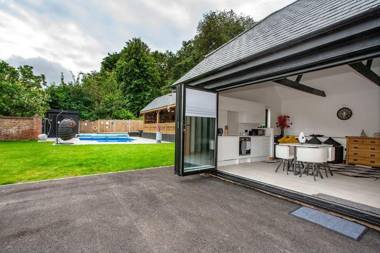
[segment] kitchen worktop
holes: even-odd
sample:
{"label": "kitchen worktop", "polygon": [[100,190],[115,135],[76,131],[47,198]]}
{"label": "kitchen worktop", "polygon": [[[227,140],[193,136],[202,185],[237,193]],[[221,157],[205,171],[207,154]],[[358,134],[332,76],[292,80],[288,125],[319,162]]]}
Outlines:
{"label": "kitchen worktop", "polygon": [[[265,160],[269,157],[270,153],[271,140],[270,136],[228,136],[218,136],[218,165],[238,164],[244,162],[248,162],[261,161]],[[251,154],[247,155],[239,155],[239,141],[240,137],[251,137]]]}

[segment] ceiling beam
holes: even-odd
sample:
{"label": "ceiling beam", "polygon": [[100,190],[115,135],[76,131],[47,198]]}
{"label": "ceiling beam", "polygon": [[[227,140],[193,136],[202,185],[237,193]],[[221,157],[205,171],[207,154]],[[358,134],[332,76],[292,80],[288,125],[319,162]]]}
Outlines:
{"label": "ceiling beam", "polygon": [[366,65],[365,65],[361,62],[360,62],[349,64],[354,70],[366,78],[379,86],[380,86],[380,76],[371,70],[372,60],[368,60]]}
{"label": "ceiling beam", "polygon": [[[308,93],[319,96],[324,97],[326,97],[326,93],[322,90],[316,89],[312,87],[305,85],[296,81],[293,81],[286,78],[282,79],[272,81],[274,82],[288,87],[295,89]],[[299,79],[300,81],[300,78],[297,78],[297,80]]]}

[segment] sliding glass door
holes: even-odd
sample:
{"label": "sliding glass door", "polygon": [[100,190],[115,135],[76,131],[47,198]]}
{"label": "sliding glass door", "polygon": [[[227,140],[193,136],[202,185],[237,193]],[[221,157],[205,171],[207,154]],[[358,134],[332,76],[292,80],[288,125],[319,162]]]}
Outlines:
{"label": "sliding glass door", "polygon": [[217,94],[213,92],[191,88],[182,85],[178,85],[177,90],[176,121],[176,161],[175,168],[176,174],[182,176],[204,172],[216,169],[216,153],[217,111]]}

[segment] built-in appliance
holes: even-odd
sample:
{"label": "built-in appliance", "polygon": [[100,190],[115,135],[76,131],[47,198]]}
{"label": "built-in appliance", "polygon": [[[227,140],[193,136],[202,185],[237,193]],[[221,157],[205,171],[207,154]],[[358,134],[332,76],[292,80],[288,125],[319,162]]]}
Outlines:
{"label": "built-in appliance", "polygon": [[249,135],[252,136],[265,136],[265,129],[252,129],[249,131]]}
{"label": "built-in appliance", "polygon": [[251,153],[251,138],[249,137],[239,137],[239,155],[250,155]]}

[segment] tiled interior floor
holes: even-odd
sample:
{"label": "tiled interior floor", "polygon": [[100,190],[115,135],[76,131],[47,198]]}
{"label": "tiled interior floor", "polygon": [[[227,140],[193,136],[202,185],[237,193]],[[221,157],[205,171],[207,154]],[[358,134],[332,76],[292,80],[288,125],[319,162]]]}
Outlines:
{"label": "tiled interior floor", "polygon": [[316,181],[313,180],[313,176],[308,176],[304,175],[301,177],[295,175],[290,171],[288,175],[281,169],[275,174],[275,169],[278,163],[255,162],[253,163],[245,163],[237,165],[219,166],[218,170],[246,178],[251,179],[294,191],[310,195],[325,196],[339,199],[346,200],[346,204],[350,202],[358,203],[365,206],[373,207],[377,214],[380,209],[380,180],[378,180],[367,178],[358,178],[341,175],[336,173],[332,176],[317,179]]}

